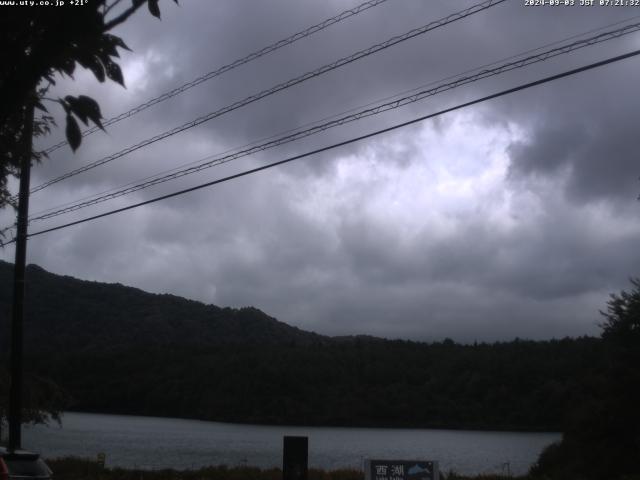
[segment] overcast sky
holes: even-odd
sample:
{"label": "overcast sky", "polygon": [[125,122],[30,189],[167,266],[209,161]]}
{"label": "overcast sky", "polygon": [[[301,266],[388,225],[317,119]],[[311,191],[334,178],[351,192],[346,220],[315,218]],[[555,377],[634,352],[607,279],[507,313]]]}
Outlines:
{"label": "overcast sky", "polygon": [[[91,280],[122,283],[152,292],[170,293],[221,306],[254,306],[291,325],[329,335],[362,334],[425,340],[490,341],[518,337],[537,339],[595,334],[609,294],[628,287],[628,277],[640,275],[640,162],[638,157],[640,61],[638,57],[462,110],[270,170],[117,215],[32,238],[27,260],[53,272]],[[434,82],[569,37],[640,15],[638,7],[524,6],[524,0],[509,1],[288,89],[32,195],[31,213],[67,203]],[[121,55],[127,89],[112,83],[99,84],[89,73],[79,71],[74,81],[60,81],[54,95],[87,94],[100,101],[104,116],[110,117],[360,3],[356,0],[183,0],[179,6],[162,1],[162,22],[141,11],[117,32],[134,51]],[[33,186],[291,78],[477,3],[464,0],[388,0],[380,5],[203,84],[87,138],[75,155],[65,146],[33,170]],[[640,48],[640,34],[632,34],[535,65],[465,86],[417,103],[92,207],[30,225],[35,231],[116,208],[344,140],[555,73]],[[62,129],[37,144],[46,147],[63,138]],[[3,248],[0,258],[13,262],[13,247]],[[12,212],[2,211],[1,224],[12,223]]]}

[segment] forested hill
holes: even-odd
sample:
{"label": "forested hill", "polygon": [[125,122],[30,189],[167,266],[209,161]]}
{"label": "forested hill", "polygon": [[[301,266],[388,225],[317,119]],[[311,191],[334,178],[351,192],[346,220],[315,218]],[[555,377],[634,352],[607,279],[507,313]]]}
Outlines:
{"label": "forested hill", "polygon": [[[440,427],[491,429],[559,430],[585,394],[584,386],[601,375],[602,347],[599,339],[586,338],[545,341],[515,341],[491,344],[460,345],[448,340],[429,344],[362,337],[331,338],[295,329],[253,308],[233,309],[210,306],[169,295],[155,295],[120,285],[88,282],[49,273],[32,265],[28,270],[26,337],[27,370],[54,380],[74,397],[70,410],[183,417],[235,422],[362,426]],[[0,262],[0,310],[5,318],[10,305],[12,266]],[[0,336],[6,342],[6,320]]]}
{"label": "forested hill", "polygon": [[[138,289],[121,285],[86,281],[50,273],[35,265],[28,265],[27,278],[25,333],[25,347],[28,352],[90,351],[95,352],[114,351],[142,347],[178,346],[185,347],[203,347],[229,343],[258,344],[309,343],[321,340],[321,336],[292,327],[269,316],[257,309],[249,307],[240,309],[222,308],[167,294],[161,295],[148,293]],[[4,317],[11,310],[13,265],[0,260],[0,312]],[[0,337],[6,340],[7,321],[0,324]]]}

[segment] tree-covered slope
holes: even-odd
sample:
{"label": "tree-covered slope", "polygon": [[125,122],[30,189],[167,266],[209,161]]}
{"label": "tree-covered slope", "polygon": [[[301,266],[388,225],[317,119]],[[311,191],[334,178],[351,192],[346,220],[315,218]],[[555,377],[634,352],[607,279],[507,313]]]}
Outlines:
{"label": "tree-covered slope", "polygon": [[[25,348],[28,353],[53,352],[113,352],[131,348],[169,346],[204,347],[224,343],[263,344],[278,344],[292,342],[304,344],[322,340],[321,336],[301,330],[278,321],[255,308],[221,308],[171,295],[158,295],[122,285],[86,281],[50,273],[34,265],[28,265],[26,274],[27,278],[25,332]],[[6,348],[8,318],[11,306],[13,265],[0,260],[0,313],[5,320],[0,323],[0,335]]]}
{"label": "tree-covered slope", "polygon": [[599,343],[593,339],[581,339],[544,342],[517,341],[490,345],[425,344],[402,341],[355,341],[299,346],[294,344],[254,346],[229,345],[203,349],[135,349],[113,354],[68,354],[30,359],[31,368],[56,380],[75,397],[74,409],[87,411],[185,417],[234,422],[323,425],[427,427],[493,429],[561,430],[568,412],[582,400],[582,378],[597,375],[600,354]]}
{"label": "tree-covered slope", "polygon": [[[338,425],[558,430],[583,395],[584,380],[601,375],[602,349],[598,339],[586,338],[534,342],[520,340],[491,344],[458,345],[450,340],[433,343],[382,340],[372,337],[325,337],[293,328],[253,308],[233,309],[210,306],[169,295],[156,295],[120,285],[83,281],[50,273],[31,265],[28,270],[26,337],[27,370],[54,380],[73,396],[72,410],[185,417],[238,422]],[[9,312],[11,292],[11,265],[0,262],[0,312]],[[1,333],[6,345],[7,320]]]}

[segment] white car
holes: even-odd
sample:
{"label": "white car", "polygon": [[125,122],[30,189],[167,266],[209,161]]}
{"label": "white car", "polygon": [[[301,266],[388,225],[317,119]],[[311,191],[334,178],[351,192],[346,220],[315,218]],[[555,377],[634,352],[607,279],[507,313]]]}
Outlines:
{"label": "white car", "polygon": [[6,448],[0,446],[0,480],[26,480],[30,479],[45,480],[50,480],[52,477],[52,471],[40,457],[38,454],[22,450],[17,450],[13,452],[9,452]]}

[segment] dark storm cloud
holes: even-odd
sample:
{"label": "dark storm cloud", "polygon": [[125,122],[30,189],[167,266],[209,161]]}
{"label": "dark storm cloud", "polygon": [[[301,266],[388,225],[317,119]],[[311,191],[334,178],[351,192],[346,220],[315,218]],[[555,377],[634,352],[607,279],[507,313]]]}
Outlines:
{"label": "dark storm cloud", "polygon": [[551,99],[553,107],[544,115],[530,131],[530,138],[512,145],[510,152],[512,161],[511,174],[515,180],[538,175],[554,177],[563,173],[567,176],[564,188],[569,198],[578,203],[602,200],[626,203],[632,203],[640,191],[640,158],[637,150],[638,142],[636,125],[639,100],[632,95],[620,95],[628,86],[628,79],[639,71],[637,62],[617,67],[617,75],[605,76],[601,74],[582,88],[581,99],[557,94]]}
{"label": "dark storm cloud", "polygon": [[[31,240],[29,260],[55,272],[177,294],[220,305],[254,305],[286,322],[327,334],[361,333],[417,339],[495,340],[519,337],[544,338],[597,332],[598,308],[602,308],[609,292],[621,289],[640,261],[636,246],[640,232],[635,197],[638,193],[637,116],[640,99],[633,91],[639,61],[632,61],[528,91],[253,176]],[[635,10],[574,7],[528,8],[520,1],[511,1],[254,103],[34,195],[32,211],[57,205],[266,137],[633,15]],[[88,73],[78,73],[75,83],[61,82],[56,94],[83,93],[98,99],[107,118],[352,6],[359,2],[225,1],[187,1],[178,8],[164,1],[162,23],[142,13],[119,31],[135,52],[122,55],[128,89],[98,84]],[[34,184],[54,177],[344,56],[473,4],[469,1],[390,0],[383,5],[197,87],[88,138],[75,156],[63,148],[34,170]],[[64,217],[32,226],[32,230],[122,206],[342,140],[637,47],[637,35],[472,85],[363,121]]]}

